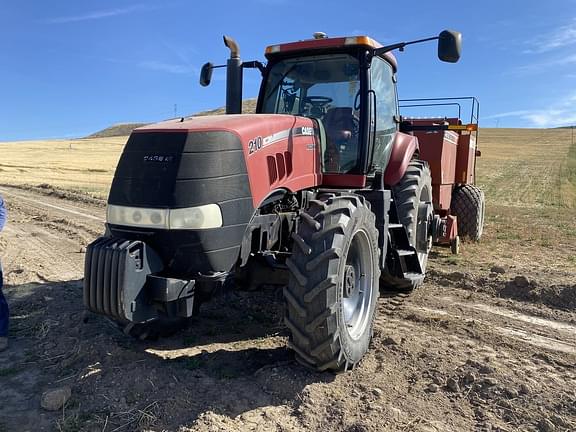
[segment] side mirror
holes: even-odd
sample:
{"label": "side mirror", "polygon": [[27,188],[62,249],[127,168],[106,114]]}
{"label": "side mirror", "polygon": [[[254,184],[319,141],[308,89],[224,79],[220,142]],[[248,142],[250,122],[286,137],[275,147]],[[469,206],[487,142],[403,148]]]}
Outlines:
{"label": "side mirror", "polygon": [[457,62],[459,59],[461,54],[462,40],[462,36],[460,32],[452,31],[448,30],[444,30],[439,34],[438,41],[438,58],[442,61],[453,63]]}
{"label": "side mirror", "polygon": [[208,62],[203,65],[201,70],[200,77],[200,85],[205,87],[209,85],[210,84],[214,65],[212,63]]}

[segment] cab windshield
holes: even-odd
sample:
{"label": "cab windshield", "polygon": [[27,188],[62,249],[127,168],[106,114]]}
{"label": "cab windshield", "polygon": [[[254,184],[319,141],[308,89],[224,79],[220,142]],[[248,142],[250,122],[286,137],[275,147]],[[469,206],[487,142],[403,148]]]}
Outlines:
{"label": "cab windshield", "polygon": [[346,173],[356,167],[359,156],[360,83],[359,64],[357,59],[347,54],[325,55],[298,57],[279,61],[272,66],[268,73],[261,108],[262,113],[290,114],[315,118],[325,130],[326,140],[322,142],[323,170],[329,173]]}

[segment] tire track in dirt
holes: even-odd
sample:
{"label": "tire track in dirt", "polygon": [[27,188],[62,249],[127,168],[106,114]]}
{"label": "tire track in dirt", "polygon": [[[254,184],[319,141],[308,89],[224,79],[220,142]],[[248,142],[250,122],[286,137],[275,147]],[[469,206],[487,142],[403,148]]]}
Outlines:
{"label": "tire track in dirt", "polygon": [[5,198],[9,211],[9,223],[19,224],[30,223],[37,227],[41,227],[51,232],[57,237],[64,237],[72,240],[79,244],[78,250],[100,235],[104,231],[105,213],[103,209],[83,203],[74,203],[58,198],[48,197],[29,191],[13,188],[0,187],[0,192]]}
{"label": "tire track in dirt", "polygon": [[34,224],[25,223],[18,226],[8,226],[6,230],[8,245],[3,257],[7,283],[12,284],[25,283],[41,281],[64,281],[81,278],[83,271],[83,255],[77,242],[66,237],[62,238],[51,231]]}
{"label": "tire track in dirt", "polygon": [[[506,336],[512,337],[519,341],[528,343],[537,347],[560,352],[576,355],[576,344],[565,343],[555,338],[543,335],[536,329],[519,328],[519,326],[526,323],[526,320],[517,320],[520,322],[514,323],[508,322],[508,326],[498,325],[490,320],[486,316],[482,317],[477,316],[473,317],[469,316],[465,317],[461,315],[442,310],[419,306],[421,307],[408,306],[408,309],[414,312],[419,312],[433,316],[445,316],[461,320],[466,323],[480,323],[488,327],[494,332]],[[494,314],[486,304],[481,308],[489,314]],[[463,307],[469,308],[465,304]],[[569,337],[574,335],[572,333]]]}
{"label": "tire track in dirt", "polygon": [[[102,230],[103,208],[27,192],[7,190],[15,195],[9,201],[11,218],[5,234],[8,270],[18,270],[9,275],[12,297],[30,295],[29,303],[20,307],[22,323],[48,332],[44,339],[24,335],[16,338],[11,356],[25,361],[29,351],[41,359],[9,379],[10,403],[0,407],[0,427],[5,413],[11,414],[8,425],[20,425],[17,420],[39,416],[38,425],[31,425],[29,431],[55,425],[56,416],[39,409],[39,396],[46,387],[70,383],[80,413],[98,430],[120,428],[124,423],[136,428],[139,413],[149,413],[150,429],[189,430],[326,430],[349,431],[403,430],[424,431],[466,430],[535,430],[540,418],[556,412],[574,420],[570,390],[576,388],[573,354],[531,344],[520,334],[505,334],[501,330],[524,331],[531,337],[544,337],[573,347],[576,343],[570,333],[575,326],[544,316],[534,317],[517,309],[508,309],[489,296],[471,296],[469,290],[441,288],[429,281],[409,297],[381,299],[372,348],[359,368],[345,375],[312,374],[297,365],[285,347],[285,336],[277,329],[281,306],[273,304],[275,296],[258,293],[242,295],[234,301],[222,299],[208,306],[193,327],[178,335],[146,346],[123,338],[98,317],[83,325],[79,317],[82,306],[80,283],[84,255],[79,251],[92,234]],[[458,392],[448,389],[449,378],[461,385]],[[518,394],[523,383],[529,387],[531,394]],[[442,382],[435,391],[428,390],[433,382]],[[279,313],[269,316],[271,307],[276,307]],[[475,382],[465,381],[471,373]]]}
{"label": "tire track in dirt", "polygon": [[95,220],[102,223],[105,222],[105,211],[101,208],[89,205],[85,203],[75,202],[77,203],[72,205],[73,201],[59,198],[54,198],[34,192],[19,188],[4,186],[0,186],[0,193],[34,204],[37,207],[55,209],[61,212],[69,213],[73,215],[88,219]]}
{"label": "tire track in dirt", "polygon": [[8,284],[18,284],[43,281],[64,281],[81,278],[83,274],[84,246],[100,235],[104,227],[104,209],[84,203],[70,201],[16,188],[0,187],[0,192],[4,197],[8,207],[9,219],[3,237],[4,249],[3,260]]}
{"label": "tire track in dirt", "polygon": [[[413,379],[425,398],[443,391],[460,410],[472,409],[476,420],[475,430],[544,430],[534,425],[542,424],[542,412],[556,412],[555,424],[563,425],[558,430],[573,430],[576,410],[572,408],[576,400],[576,369],[576,344],[573,325],[565,322],[535,317],[492,304],[498,301],[487,296],[470,301],[467,291],[451,290],[449,297],[437,296],[436,287],[427,286],[407,301],[396,312],[378,317],[375,327],[375,344],[377,351],[389,347],[404,359],[406,369],[414,371]],[[419,383],[423,378],[431,384]]]}

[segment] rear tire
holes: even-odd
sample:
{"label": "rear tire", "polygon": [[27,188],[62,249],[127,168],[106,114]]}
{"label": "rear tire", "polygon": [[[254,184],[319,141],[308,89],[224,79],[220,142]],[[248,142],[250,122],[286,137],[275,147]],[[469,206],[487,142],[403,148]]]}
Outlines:
{"label": "rear tire", "polygon": [[457,217],[458,233],[461,237],[467,237],[474,241],[479,241],[482,235],[483,231],[485,207],[485,199],[484,192],[474,185],[466,184],[455,189],[452,195],[451,209],[451,213]]}
{"label": "rear tire", "polygon": [[[423,273],[425,273],[429,252],[432,246],[432,233],[427,219],[432,213],[432,196],[431,175],[428,163],[418,160],[412,160],[409,165],[403,177],[393,188],[393,198],[396,206],[398,218],[406,229],[411,246],[415,247]],[[385,272],[382,276],[382,281],[385,288],[403,291],[412,291],[422,284],[423,279],[415,280],[400,278]],[[422,215],[419,210],[425,205],[429,205],[429,215]]]}
{"label": "rear tire", "polygon": [[291,332],[290,344],[296,354],[296,359],[305,366],[318,370],[344,371],[353,368],[367,352],[371,338],[379,293],[378,284],[380,272],[378,263],[379,259],[378,232],[375,226],[375,216],[362,196],[349,195],[324,194],[311,201],[309,208],[301,214],[300,223],[297,232],[293,234],[294,243],[292,257],[286,261],[291,274],[288,286],[283,289],[287,306],[286,323]]}

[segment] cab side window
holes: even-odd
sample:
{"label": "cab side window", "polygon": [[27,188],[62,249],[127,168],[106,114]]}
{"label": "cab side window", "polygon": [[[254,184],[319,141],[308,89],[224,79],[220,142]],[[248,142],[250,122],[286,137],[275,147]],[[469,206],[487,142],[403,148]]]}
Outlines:
{"label": "cab side window", "polygon": [[384,171],[389,160],[392,148],[392,141],[397,130],[398,126],[395,119],[397,115],[397,103],[396,88],[393,78],[393,71],[391,65],[378,57],[373,58],[370,70],[371,82],[371,87],[376,96],[376,121],[372,170],[380,169]]}

